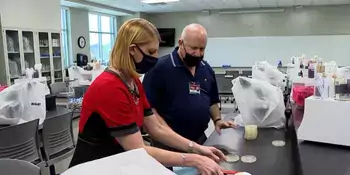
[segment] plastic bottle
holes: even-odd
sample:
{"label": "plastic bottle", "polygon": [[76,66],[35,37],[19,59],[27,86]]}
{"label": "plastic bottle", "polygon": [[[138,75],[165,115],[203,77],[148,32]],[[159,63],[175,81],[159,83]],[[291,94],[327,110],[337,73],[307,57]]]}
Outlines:
{"label": "plastic bottle", "polygon": [[303,73],[302,69],[301,69],[298,74],[298,76],[303,77]]}
{"label": "plastic bottle", "polygon": [[315,66],[314,68],[315,65],[312,60],[309,61],[308,72],[308,78],[314,78],[315,76],[314,77],[315,73]]}
{"label": "plastic bottle", "polygon": [[333,77],[329,77],[329,98],[334,99],[335,97],[335,79]]}

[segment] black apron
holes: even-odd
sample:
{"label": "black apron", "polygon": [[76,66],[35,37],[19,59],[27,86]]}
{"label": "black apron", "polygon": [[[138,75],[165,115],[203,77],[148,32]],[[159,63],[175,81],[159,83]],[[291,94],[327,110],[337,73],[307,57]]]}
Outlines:
{"label": "black apron", "polygon": [[[119,153],[126,152],[121,145],[117,143],[114,137],[112,137],[110,132],[101,116],[97,113],[92,113],[84,127],[83,132],[78,134],[78,139],[75,151],[69,167],[72,167],[79,164],[114,155]],[[135,89],[131,89],[127,84],[125,80],[116,73],[106,68],[105,72],[108,72],[113,74],[122,80],[123,84],[127,87],[130,93],[138,98],[140,97],[138,90],[135,83]]]}
{"label": "black apron", "polygon": [[121,153],[125,151],[120,144],[116,143],[115,139],[111,135],[104,123],[103,119],[97,114],[93,114],[88,120],[83,132],[78,134],[78,139],[75,151],[69,167],[72,167],[79,164],[98,159]]}

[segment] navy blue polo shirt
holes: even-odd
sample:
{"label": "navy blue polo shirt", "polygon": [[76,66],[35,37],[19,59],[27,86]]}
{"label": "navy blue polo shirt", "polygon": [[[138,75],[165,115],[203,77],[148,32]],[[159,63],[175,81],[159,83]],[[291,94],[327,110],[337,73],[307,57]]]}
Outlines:
{"label": "navy blue polo shirt", "polygon": [[[219,102],[218,90],[214,71],[206,61],[202,61],[196,68],[196,71],[194,77],[191,73],[184,65],[177,52],[178,46],[173,52],[159,59],[155,67],[144,76],[143,83],[147,98],[152,108],[155,108],[173,130],[184,137],[194,141],[198,140],[204,133],[208,126],[210,119],[210,106]],[[191,85],[196,85],[200,90],[194,92],[190,90]]]}

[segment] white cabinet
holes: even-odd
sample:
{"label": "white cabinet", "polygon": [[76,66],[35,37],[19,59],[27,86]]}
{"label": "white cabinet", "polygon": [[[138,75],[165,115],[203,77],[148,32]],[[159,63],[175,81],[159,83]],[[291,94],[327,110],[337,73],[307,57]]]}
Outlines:
{"label": "white cabinet", "polygon": [[42,76],[48,77],[47,78],[48,85],[55,82],[62,82],[64,79],[64,73],[62,52],[61,43],[61,36],[60,32],[37,31],[33,30],[15,29],[2,29],[2,37],[4,53],[5,66],[1,66],[6,69],[7,84],[9,85],[13,84],[14,80],[21,77],[25,72],[25,68],[33,68],[35,64],[42,63]]}
{"label": "white cabinet", "polygon": [[0,85],[5,85],[9,84],[7,82],[7,71],[4,54],[3,37],[1,21],[1,15],[0,17]]}
{"label": "white cabinet", "polygon": [[42,32],[38,32],[39,53],[39,58],[38,62],[43,64],[42,65],[42,76],[45,76],[47,79],[49,84],[56,82],[62,82],[64,79],[64,75],[63,58],[61,40],[61,34],[58,32],[44,32],[40,31]]}
{"label": "white cabinet", "polygon": [[[24,73],[25,69],[25,65],[29,66],[28,62],[27,64],[24,60],[23,38],[27,38],[22,36],[22,32],[21,30],[13,29],[3,29],[2,33],[3,37],[4,53],[6,70],[7,72],[7,83],[8,85],[13,84],[14,80],[18,78]],[[34,49],[34,46],[32,42],[31,48],[32,48],[31,52],[34,53],[33,47]],[[33,38],[33,31],[32,33],[32,40]],[[25,50],[28,52],[29,54],[29,50]],[[27,43],[25,44],[29,44],[31,43]]]}

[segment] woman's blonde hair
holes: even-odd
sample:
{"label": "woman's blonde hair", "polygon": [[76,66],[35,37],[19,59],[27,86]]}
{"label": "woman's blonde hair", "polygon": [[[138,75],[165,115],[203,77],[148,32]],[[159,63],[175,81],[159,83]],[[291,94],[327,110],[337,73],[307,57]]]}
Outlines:
{"label": "woman's blonde hair", "polygon": [[116,69],[121,71],[128,76],[135,78],[140,75],[136,72],[134,61],[130,54],[130,45],[132,44],[141,45],[149,43],[156,40],[160,41],[160,37],[158,32],[156,28],[153,24],[146,20],[141,18],[134,18],[136,19],[131,19],[125,22],[121,27],[118,32],[117,38],[111,53],[110,60],[110,66]]}

